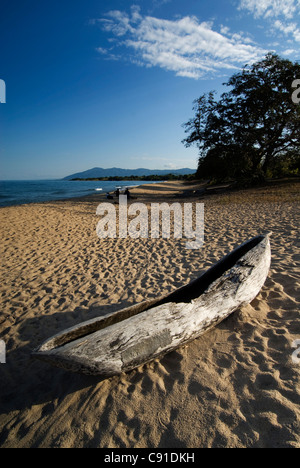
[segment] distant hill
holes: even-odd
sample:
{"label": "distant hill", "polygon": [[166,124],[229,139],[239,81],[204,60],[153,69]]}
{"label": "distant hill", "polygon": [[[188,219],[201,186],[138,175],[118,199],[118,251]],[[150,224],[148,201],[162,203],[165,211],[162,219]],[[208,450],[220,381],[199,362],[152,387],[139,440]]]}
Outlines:
{"label": "distant hill", "polygon": [[99,168],[93,168],[88,170],[81,172],[69,175],[63,178],[63,180],[70,180],[75,178],[84,179],[92,178],[113,177],[122,177],[139,176],[162,175],[172,174],[177,175],[185,175],[194,174],[196,171],[196,169],[185,168],[173,170],[170,169],[166,170],[144,169],[146,168],[133,169],[111,168],[107,169]]}

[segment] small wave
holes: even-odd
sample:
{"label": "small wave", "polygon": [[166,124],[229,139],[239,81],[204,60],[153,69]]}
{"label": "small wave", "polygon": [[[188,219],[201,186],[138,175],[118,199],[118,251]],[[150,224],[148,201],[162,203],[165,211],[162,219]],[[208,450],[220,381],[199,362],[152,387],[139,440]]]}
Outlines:
{"label": "small wave", "polygon": [[62,195],[67,194],[67,191],[63,189],[61,189],[53,191],[53,195]]}
{"label": "small wave", "polygon": [[94,190],[98,191],[102,191],[102,188],[97,188]]}

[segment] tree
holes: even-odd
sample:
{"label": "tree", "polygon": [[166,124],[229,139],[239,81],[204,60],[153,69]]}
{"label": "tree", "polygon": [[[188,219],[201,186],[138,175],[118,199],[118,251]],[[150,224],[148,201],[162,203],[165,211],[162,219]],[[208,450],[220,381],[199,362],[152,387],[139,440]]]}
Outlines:
{"label": "tree", "polygon": [[274,54],[270,53],[261,61],[251,66],[246,66],[240,73],[233,75],[225,85],[231,88],[229,92],[222,94],[220,100],[216,101],[214,92],[200,96],[194,103],[195,117],[184,124],[185,132],[189,135],[182,141],[187,147],[195,143],[199,150],[199,156],[198,176],[203,177],[214,177],[218,178],[233,177],[237,179],[242,178],[265,178],[277,161],[283,161],[289,159],[295,161],[295,157],[300,151],[300,106],[294,103],[292,99],[292,84],[296,78],[300,76],[300,64],[285,60]]}

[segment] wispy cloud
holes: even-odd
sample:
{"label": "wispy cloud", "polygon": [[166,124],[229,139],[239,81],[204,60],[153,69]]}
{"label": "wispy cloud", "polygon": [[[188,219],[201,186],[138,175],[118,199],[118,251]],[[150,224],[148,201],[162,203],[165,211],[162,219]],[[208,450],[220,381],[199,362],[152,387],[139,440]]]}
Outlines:
{"label": "wispy cloud", "polygon": [[272,19],[272,27],[281,32],[286,36],[290,36],[293,41],[300,42],[300,29],[295,21],[296,17],[298,17],[300,13],[300,0],[240,0],[239,10],[247,10],[254,15],[255,18]]}
{"label": "wispy cloud", "polygon": [[[205,76],[239,68],[247,63],[251,63],[262,57],[265,52],[248,38],[240,34],[229,34],[225,28],[219,32],[213,29],[213,24],[206,22],[200,23],[196,17],[190,16],[172,20],[161,19],[151,16],[141,15],[139,7],[132,7],[130,14],[116,10],[110,11],[105,17],[95,20],[103,30],[110,34],[109,40],[114,42],[116,47],[124,47],[129,51],[126,55],[132,62],[141,66],[151,67],[155,66],[173,72],[178,76],[198,79]],[[103,54],[103,47],[98,51]]]}
{"label": "wispy cloud", "polygon": [[133,161],[147,162],[147,166],[153,165],[161,167],[165,169],[179,169],[185,167],[195,168],[197,164],[194,158],[189,159],[185,158],[177,158],[172,156],[172,163],[169,158],[162,156],[152,156],[143,154],[145,155],[131,156],[129,159]]}
{"label": "wispy cloud", "polygon": [[279,20],[275,20],[274,27],[278,30],[282,32],[287,36],[292,35],[293,39],[297,42],[300,42],[300,29],[297,25],[296,23],[286,23]]}
{"label": "wispy cloud", "polygon": [[165,4],[169,3],[173,0],[153,0],[153,6],[152,8],[154,9],[159,8]]}
{"label": "wispy cloud", "polygon": [[293,18],[296,13],[299,12],[300,6],[300,0],[241,0],[239,8],[242,9],[246,9],[253,13],[257,18],[262,17],[266,18],[271,17],[276,17],[283,16],[287,19]]}

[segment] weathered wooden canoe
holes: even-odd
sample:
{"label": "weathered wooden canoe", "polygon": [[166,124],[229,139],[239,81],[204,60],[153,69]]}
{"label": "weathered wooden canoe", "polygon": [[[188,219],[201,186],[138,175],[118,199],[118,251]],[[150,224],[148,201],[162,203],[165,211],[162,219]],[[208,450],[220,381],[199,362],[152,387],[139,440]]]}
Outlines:
{"label": "weathered wooden canoe", "polygon": [[144,302],[122,310],[79,324],[60,333],[47,340],[33,353],[35,357],[71,371],[102,375],[106,377],[129,371],[140,365],[159,357],[198,337],[217,324],[242,305],[250,303],[260,291],[268,275],[271,258],[271,252],[269,238],[270,234],[257,236],[246,242],[226,256],[198,278],[187,285],[166,296]]}

